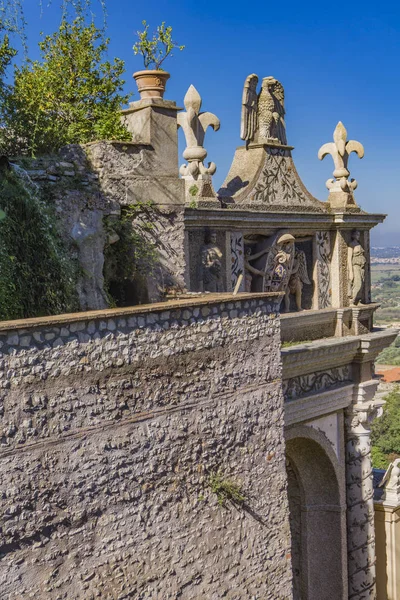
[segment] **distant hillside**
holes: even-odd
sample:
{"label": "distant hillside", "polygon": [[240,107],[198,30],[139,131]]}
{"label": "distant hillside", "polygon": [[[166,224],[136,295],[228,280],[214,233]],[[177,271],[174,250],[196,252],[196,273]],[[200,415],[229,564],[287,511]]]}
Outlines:
{"label": "distant hillside", "polygon": [[390,246],[386,247],[371,247],[371,257],[376,258],[400,258],[400,246]]}

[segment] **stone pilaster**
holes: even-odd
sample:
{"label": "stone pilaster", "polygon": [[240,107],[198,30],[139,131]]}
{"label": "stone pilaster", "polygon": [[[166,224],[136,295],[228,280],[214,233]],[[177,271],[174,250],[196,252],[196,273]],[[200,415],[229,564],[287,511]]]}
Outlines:
{"label": "stone pilaster", "polygon": [[346,472],[347,506],[348,552],[349,600],[371,600],[376,598],[375,547],[374,518],[373,489],[369,420],[371,412],[371,404],[354,404],[346,412]]}
{"label": "stone pilaster", "polygon": [[337,229],[334,241],[332,254],[331,269],[332,306],[336,308],[341,308],[349,305],[348,294],[347,256],[348,252],[348,248],[344,230]]}
{"label": "stone pilaster", "polygon": [[347,499],[348,559],[349,600],[371,600],[376,598],[375,539],[372,465],[371,461],[370,422],[374,418],[378,404],[373,400],[379,381],[371,379],[372,375],[371,367],[374,356],[368,354],[369,345],[367,340],[368,348],[364,348],[360,355],[353,365],[355,378],[360,382],[355,387],[353,402],[346,411],[345,429],[346,441],[346,477]]}

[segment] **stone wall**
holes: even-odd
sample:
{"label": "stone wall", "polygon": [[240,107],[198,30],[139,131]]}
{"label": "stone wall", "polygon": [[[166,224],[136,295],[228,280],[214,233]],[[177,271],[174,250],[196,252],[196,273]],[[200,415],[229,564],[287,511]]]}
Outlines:
{"label": "stone wall", "polygon": [[[2,599],[13,600],[22,598],[65,599],[136,599],[253,598],[291,598],[290,540],[284,453],[279,321],[276,316],[276,296],[246,295],[238,299],[226,296],[173,303],[1,324],[0,332],[0,408],[3,425],[0,454],[1,531],[0,536]],[[229,479],[245,497],[243,505],[226,500],[224,507],[210,487],[210,477],[218,473],[225,484]]]}
{"label": "stone wall", "polygon": [[60,233],[71,258],[77,260],[79,267],[79,276],[77,284],[80,306],[81,310],[94,310],[108,307],[108,301],[104,286],[103,268],[104,264],[104,249],[107,242],[107,233],[104,227],[104,218],[112,215],[119,216],[120,210],[118,203],[107,197],[102,192],[99,185],[99,176],[92,168],[88,161],[84,147],[72,144],[61,149],[58,155],[34,159],[25,157],[14,162],[24,169],[32,180],[39,188],[41,196],[49,207],[53,207],[58,220]]}

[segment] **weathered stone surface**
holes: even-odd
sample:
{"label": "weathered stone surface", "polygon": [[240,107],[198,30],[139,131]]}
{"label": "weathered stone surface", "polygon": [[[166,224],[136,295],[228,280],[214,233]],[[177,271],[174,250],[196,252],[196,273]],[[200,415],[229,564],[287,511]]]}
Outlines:
{"label": "weathered stone surface", "polygon": [[[0,491],[2,495],[2,528],[0,535],[2,594],[8,600],[34,597],[48,600],[102,598],[222,598],[291,598],[288,507],[284,491],[286,483],[283,435],[283,406],[279,354],[279,323],[264,299],[231,302],[179,307],[123,317],[91,318],[86,322],[54,323],[35,330],[35,338],[28,326],[21,335],[10,331],[3,348],[1,358],[0,397],[4,424],[0,452]],[[217,472],[239,484],[247,500],[243,506],[220,506],[208,483],[210,475]],[[67,330],[70,335],[62,337],[63,345],[52,348],[45,337]],[[27,349],[21,342],[31,334],[31,344]]]}

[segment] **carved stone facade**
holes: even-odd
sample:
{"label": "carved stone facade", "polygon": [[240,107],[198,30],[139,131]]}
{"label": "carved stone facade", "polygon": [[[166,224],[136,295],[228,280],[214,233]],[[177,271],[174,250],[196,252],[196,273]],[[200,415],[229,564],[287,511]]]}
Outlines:
{"label": "carved stone facade", "polygon": [[[87,324],[62,316],[58,322],[10,325],[0,332],[0,346],[7,363],[0,379],[6,416],[3,482],[6,506],[3,550],[13,554],[2,579],[12,600],[28,594],[39,598],[42,584],[47,585],[44,598],[104,596],[111,593],[155,597],[210,598],[236,591],[239,598],[304,598],[308,600],[362,600],[375,598],[374,545],[370,448],[368,419],[374,408],[373,360],[398,332],[373,330],[374,304],[370,304],[369,233],[385,216],[365,213],[355,203],[347,162],[349,152],[364,153],[358,142],[348,142],[342,125],[335,130],[334,143],[321,148],[320,158],[331,152],[336,163],[327,203],[316,199],[307,190],[297,173],[286,137],[283,86],[276,78],[266,77],[257,93],[258,76],[248,76],[243,90],[241,136],[247,143],[236,150],[230,171],[216,196],[212,181],[215,164],[205,165],[204,137],[208,126],[218,129],[220,121],[211,113],[201,113],[201,97],[192,85],[186,94],[182,114],[174,102],[148,99],[135,103],[123,114],[134,141],[126,144],[101,142],[85,148],[102,194],[102,212],[114,207],[117,219],[122,209],[151,202],[152,210],[140,215],[140,226],[154,242],[155,268],[145,275],[149,301],[165,300],[171,290],[180,297],[178,305],[160,304],[89,316]],[[221,466],[245,482],[246,500],[227,513],[200,488]],[[186,147],[179,178],[177,125],[185,131]],[[38,504],[23,502],[41,486],[47,487]],[[82,514],[67,506],[72,495],[85,505]],[[102,256],[106,240],[98,237],[96,251]],[[288,477],[284,468],[284,439],[288,463]],[[120,571],[109,574],[118,556]],[[79,586],[72,579],[74,569],[79,571]],[[62,560],[68,538],[68,563]],[[22,487],[15,486],[14,474],[24,482]]]}

